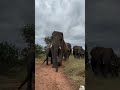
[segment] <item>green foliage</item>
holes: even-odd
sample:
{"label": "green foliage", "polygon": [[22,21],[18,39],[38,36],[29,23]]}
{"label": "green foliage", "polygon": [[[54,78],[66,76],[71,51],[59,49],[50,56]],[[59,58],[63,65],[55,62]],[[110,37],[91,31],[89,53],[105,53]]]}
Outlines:
{"label": "green foliage", "polygon": [[26,24],[28,25],[24,26],[24,28],[22,32],[22,34],[24,38],[24,40],[28,43],[29,47],[32,43],[33,45],[35,41],[35,25],[33,24]]}
{"label": "green foliage", "polygon": [[18,49],[14,46],[16,45],[10,44],[9,44],[6,42],[1,42],[0,45],[0,72],[3,71],[7,71],[11,68],[17,63],[18,59]]}
{"label": "green foliage", "polygon": [[46,36],[44,39],[44,40],[47,45],[51,43],[52,39],[50,36]]}
{"label": "green foliage", "polygon": [[45,53],[44,49],[41,45],[35,44],[35,57],[39,56],[41,54]]}

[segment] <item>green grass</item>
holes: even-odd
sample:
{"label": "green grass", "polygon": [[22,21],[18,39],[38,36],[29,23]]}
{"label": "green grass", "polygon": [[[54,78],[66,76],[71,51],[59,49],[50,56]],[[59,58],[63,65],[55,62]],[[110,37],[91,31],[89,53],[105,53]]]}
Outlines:
{"label": "green grass", "polygon": [[43,54],[41,55],[39,55],[39,56],[35,58],[35,64],[37,64],[42,63],[45,59],[45,55]]}
{"label": "green grass", "polygon": [[104,78],[101,76],[96,77],[93,73],[92,70],[88,69],[86,72],[86,90],[120,90],[120,77],[111,77],[109,76],[108,78]]}
{"label": "green grass", "polygon": [[74,85],[74,90],[79,90],[80,85],[85,85],[85,60],[83,59],[76,59],[72,56],[70,56],[69,60],[67,60],[64,64],[65,68],[64,66],[64,72],[73,83]]}

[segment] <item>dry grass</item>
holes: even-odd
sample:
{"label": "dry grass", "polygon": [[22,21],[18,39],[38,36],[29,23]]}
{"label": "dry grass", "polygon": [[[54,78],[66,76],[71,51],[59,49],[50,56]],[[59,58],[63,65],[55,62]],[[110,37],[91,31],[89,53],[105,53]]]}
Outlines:
{"label": "dry grass", "polygon": [[91,69],[88,69],[86,72],[86,90],[120,90],[120,77],[110,77],[110,76],[106,78],[105,78],[101,76],[96,77],[93,73]]}
{"label": "dry grass", "polygon": [[80,59],[76,59],[72,56],[70,56],[69,60],[67,60],[64,64],[65,68],[64,66],[64,72],[70,79],[73,83],[74,84],[74,88],[75,90],[79,90],[80,85],[85,85],[85,60],[82,59],[78,60]]}

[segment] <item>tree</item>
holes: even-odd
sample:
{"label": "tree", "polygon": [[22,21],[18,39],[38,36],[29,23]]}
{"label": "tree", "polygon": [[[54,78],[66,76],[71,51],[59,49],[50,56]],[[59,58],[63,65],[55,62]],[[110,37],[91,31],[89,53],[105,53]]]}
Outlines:
{"label": "tree", "polygon": [[46,36],[44,39],[44,40],[47,45],[51,43],[52,39],[51,36]]}
{"label": "tree", "polygon": [[[15,66],[18,60],[18,49],[14,46],[16,45],[10,44],[9,44],[6,42],[1,42],[0,45],[0,71],[2,71],[2,70],[6,72],[11,68]],[[3,70],[3,68],[4,68],[4,69]]]}
{"label": "tree", "polygon": [[28,46],[32,46],[30,45],[34,44],[35,40],[35,25],[33,24],[26,24],[28,25],[24,26],[22,33],[22,37],[23,36],[25,41],[26,41],[27,44],[28,42]]}
{"label": "tree", "polygon": [[35,55],[36,57],[39,56],[39,55],[44,53],[44,49],[41,45],[35,44]]}

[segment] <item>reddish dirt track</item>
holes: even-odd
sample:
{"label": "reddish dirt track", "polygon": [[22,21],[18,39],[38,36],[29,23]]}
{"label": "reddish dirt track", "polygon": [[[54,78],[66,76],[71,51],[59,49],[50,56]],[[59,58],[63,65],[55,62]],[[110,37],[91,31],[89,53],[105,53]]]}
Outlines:
{"label": "reddish dirt track", "polygon": [[41,64],[36,64],[35,69],[35,90],[73,90],[71,85],[70,82],[63,73],[62,68],[63,67],[59,67],[59,68],[58,72],[55,72],[55,68],[51,68],[53,67],[51,65]]}

